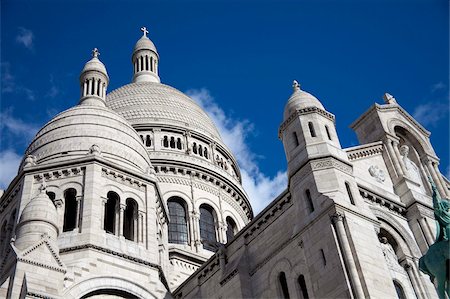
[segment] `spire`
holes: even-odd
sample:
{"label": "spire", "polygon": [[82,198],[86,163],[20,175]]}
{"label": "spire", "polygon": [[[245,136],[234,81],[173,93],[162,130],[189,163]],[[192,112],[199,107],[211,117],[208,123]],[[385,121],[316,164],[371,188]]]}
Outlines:
{"label": "spire", "polygon": [[160,82],[160,79],[158,75],[158,70],[159,56],[157,52],[156,48],[152,41],[149,39],[147,35],[149,32],[146,27],[141,27],[140,29],[143,33],[142,37],[138,40],[134,48],[132,57],[133,69],[134,69],[133,82]]}
{"label": "spire", "polygon": [[107,87],[109,82],[109,78],[106,69],[104,65],[98,58],[100,55],[99,49],[95,48],[92,51],[92,59],[86,63],[81,73],[80,77],[81,97],[79,105],[88,105],[105,106],[106,92]]}

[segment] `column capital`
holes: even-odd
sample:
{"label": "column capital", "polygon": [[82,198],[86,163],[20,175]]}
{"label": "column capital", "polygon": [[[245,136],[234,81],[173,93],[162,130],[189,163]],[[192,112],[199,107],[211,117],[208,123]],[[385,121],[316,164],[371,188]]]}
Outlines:
{"label": "column capital", "polygon": [[344,213],[340,212],[338,212],[334,213],[334,214],[330,216],[332,223],[335,224],[338,222],[342,222],[343,221],[345,217]]}

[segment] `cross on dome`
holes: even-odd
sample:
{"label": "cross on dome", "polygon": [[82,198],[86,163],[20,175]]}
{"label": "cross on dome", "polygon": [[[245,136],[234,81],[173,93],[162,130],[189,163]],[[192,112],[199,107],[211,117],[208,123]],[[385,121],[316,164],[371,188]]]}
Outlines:
{"label": "cross on dome", "polygon": [[292,88],[293,86],[294,91],[299,90],[300,90],[300,83],[299,85],[298,81],[294,80],[293,81]]}
{"label": "cross on dome", "polygon": [[97,57],[101,54],[100,53],[97,48],[94,48],[92,51],[92,57],[95,58],[99,58]]}
{"label": "cross on dome", "polygon": [[143,32],[143,36],[146,37],[147,37],[147,35],[149,32],[145,26],[143,28],[142,26],[140,30]]}

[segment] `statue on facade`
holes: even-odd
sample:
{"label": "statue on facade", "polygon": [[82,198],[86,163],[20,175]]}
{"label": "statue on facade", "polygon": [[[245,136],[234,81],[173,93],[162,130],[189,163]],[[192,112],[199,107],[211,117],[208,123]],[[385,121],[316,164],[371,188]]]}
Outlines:
{"label": "statue on facade", "polygon": [[446,299],[446,294],[450,298],[450,281],[448,276],[450,272],[450,210],[450,202],[446,199],[441,199],[434,182],[430,179],[432,190],[432,194],[434,214],[436,220],[437,234],[435,243],[430,246],[426,254],[419,259],[419,267],[421,271],[429,275],[432,282],[436,279],[437,283],[438,294],[441,299]]}
{"label": "statue on facade", "polygon": [[409,146],[405,145],[402,145],[399,150],[402,157],[402,161],[407,171],[407,175],[410,179],[414,181],[414,182],[421,183],[421,178],[419,169],[417,165],[408,157],[409,153]]}

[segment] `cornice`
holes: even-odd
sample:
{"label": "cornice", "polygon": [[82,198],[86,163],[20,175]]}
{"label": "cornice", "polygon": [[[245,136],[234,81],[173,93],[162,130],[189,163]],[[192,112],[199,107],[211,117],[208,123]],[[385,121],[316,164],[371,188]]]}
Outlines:
{"label": "cornice", "polygon": [[372,156],[377,155],[382,153],[384,149],[382,141],[378,141],[372,143],[361,145],[358,146],[345,149],[344,150],[347,154],[349,160],[351,161]]}
{"label": "cornice", "polygon": [[291,122],[297,117],[304,115],[313,113],[317,113],[321,115],[335,123],[335,116],[332,114],[324,110],[317,107],[307,107],[303,109],[298,109],[291,114],[280,126],[278,136],[281,140],[281,137],[282,133]]}

